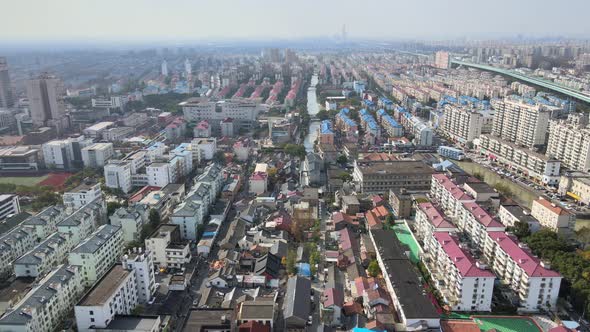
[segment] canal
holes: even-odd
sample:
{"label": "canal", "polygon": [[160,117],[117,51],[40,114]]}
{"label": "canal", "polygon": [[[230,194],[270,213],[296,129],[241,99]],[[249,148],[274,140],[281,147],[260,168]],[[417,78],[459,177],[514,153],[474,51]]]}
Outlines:
{"label": "canal", "polygon": [[[521,205],[530,209],[532,205],[532,201],[538,198],[541,194],[534,191],[533,189],[525,188],[509,179],[501,177],[493,171],[477,163],[469,162],[453,161],[469,174],[481,174],[483,177],[485,182],[492,186],[492,187],[499,183],[500,183],[508,187],[512,193],[512,199]],[[575,228],[577,230],[583,227],[590,227],[590,219],[577,218]]]}
{"label": "canal", "polygon": [[[311,117],[315,116],[320,110],[319,105],[317,100],[316,87],[318,83],[318,78],[317,74],[314,74],[311,79],[310,85],[307,92],[307,111],[310,116]],[[314,152],[314,144],[317,138],[320,125],[320,121],[311,121],[309,125],[309,129],[307,134],[304,140],[304,145],[307,152]]]}

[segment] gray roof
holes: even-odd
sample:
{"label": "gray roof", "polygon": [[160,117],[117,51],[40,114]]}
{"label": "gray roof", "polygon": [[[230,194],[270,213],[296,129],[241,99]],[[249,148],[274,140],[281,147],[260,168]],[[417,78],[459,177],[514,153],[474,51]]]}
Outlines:
{"label": "gray roof", "polygon": [[185,201],[179,205],[175,211],[174,211],[172,216],[194,216],[196,212],[197,211],[201,209],[201,204],[196,203],[193,201]]}
{"label": "gray roof", "polygon": [[121,226],[109,225],[108,224],[100,227],[75,248],[70,252],[75,253],[94,253],[107,242],[107,240],[114,236],[117,232],[121,231]]}
{"label": "gray roof", "polygon": [[293,318],[297,318],[303,321],[303,325],[307,321],[310,311],[311,281],[306,278],[297,276],[293,276],[288,279],[283,311],[285,319]]}
{"label": "gray roof", "polygon": [[62,265],[56,269],[45,279],[43,283],[29,293],[24,301],[12,311],[5,314],[0,320],[0,326],[5,325],[24,325],[28,323],[31,318],[30,314],[34,307],[38,313],[45,304],[56,295],[60,288],[59,286],[62,285],[68,284],[75,273],[78,273],[78,267]]}
{"label": "gray roof", "polygon": [[391,230],[371,230],[376,248],[385,268],[382,272],[391,282],[394,289],[395,295],[399,300],[400,304],[403,309],[405,317],[409,319],[437,319],[440,317],[431,301],[427,296],[415,268],[408,258],[404,247]]}
{"label": "gray roof", "polygon": [[116,315],[114,319],[107,325],[106,330],[136,331],[144,331],[149,332],[153,331],[155,326],[160,321],[159,316],[132,316],[128,315],[122,316]]}
{"label": "gray roof", "polygon": [[0,251],[5,250],[11,247],[16,243],[21,241],[23,239],[28,236],[35,236],[34,229],[30,226],[21,225],[16,227],[11,231],[0,238]]}
{"label": "gray roof", "polygon": [[64,244],[67,240],[65,235],[56,232],[51,235],[45,240],[39,244],[33,249],[28,252],[15,261],[14,264],[36,264],[41,263],[49,254],[54,254],[55,250],[54,247],[58,247]]}
{"label": "gray roof", "polygon": [[15,227],[19,225],[25,220],[32,216],[30,214],[26,212],[21,212],[11,217],[6,219],[4,222],[0,223],[0,234],[4,234],[15,228]]}

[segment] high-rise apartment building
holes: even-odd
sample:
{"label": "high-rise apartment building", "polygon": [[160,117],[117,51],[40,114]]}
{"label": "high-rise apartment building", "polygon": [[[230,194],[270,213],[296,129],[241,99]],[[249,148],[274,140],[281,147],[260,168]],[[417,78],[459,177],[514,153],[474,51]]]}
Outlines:
{"label": "high-rise apartment building", "polygon": [[435,53],[435,63],[434,63],[436,68],[445,69],[451,68],[450,67],[450,56],[449,52],[443,51],[439,51]]}
{"label": "high-rise apartment building", "polygon": [[493,123],[492,134],[505,140],[523,146],[531,148],[535,146],[546,144],[546,137],[551,111],[539,104],[530,104],[522,100],[510,99],[506,99],[493,101],[492,105],[496,110]]}
{"label": "high-rise apartment building", "polygon": [[67,120],[64,116],[63,93],[63,85],[62,81],[54,76],[45,73],[36,78],[31,79],[27,81],[27,94],[30,106],[30,114],[34,125],[40,127],[44,126],[55,127],[58,133],[68,128],[68,124]]}
{"label": "high-rise apartment building", "polygon": [[481,113],[475,110],[466,109],[450,105],[445,105],[444,112],[444,120],[438,129],[456,141],[463,143],[469,142],[481,135],[484,121],[484,115]]}
{"label": "high-rise apartment building", "polygon": [[8,68],[7,62],[5,57],[0,57],[0,107],[7,108],[14,106],[14,101],[13,97],[11,83]]}
{"label": "high-rise apartment building", "polygon": [[550,121],[548,144],[546,154],[547,156],[561,160],[562,165],[570,169],[585,172],[590,171],[590,129],[587,128],[588,118],[588,114],[570,114],[567,121],[561,120],[556,120]]}
{"label": "high-rise apartment building", "polygon": [[161,75],[166,76],[168,76],[168,70],[167,61],[165,60],[163,60],[161,66]]}

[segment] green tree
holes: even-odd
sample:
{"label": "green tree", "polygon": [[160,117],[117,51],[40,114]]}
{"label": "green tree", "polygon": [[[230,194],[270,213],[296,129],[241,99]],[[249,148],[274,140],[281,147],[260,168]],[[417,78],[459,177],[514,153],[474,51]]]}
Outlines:
{"label": "green tree", "polygon": [[112,201],[107,203],[107,212],[108,216],[111,216],[115,211],[121,207],[122,207],[122,204],[118,202],[114,201]]}
{"label": "green tree", "polygon": [[347,157],[344,155],[339,155],[336,161],[341,164],[346,164],[348,161]]}
{"label": "green tree", "polygon": [[369,264],[367,269],[370,276],[373,277],[377,277],[381,272],[381,270],[377,261],[378,260],[372,260]]}
{"label": "green tree", "polygon": [[303,145],[291,144],[285,144],[283,148],[284,152],[292,156],[296,156],[301,158],[305,157],[305,148]]}
{"label": "green tree", "polygon": [[393,214],[391,213],[389,213],[386,217],[385,221],[388,226],[393,226],[395,222],[395,219]]}
{"label": "green tree", "polygon": [[160,224],[161,220],[159,212],[155,209],[153,207],[150,211],[149,216],[149,222],[150,224],[154,229]]}
{"label": "green tree", "polygon": [[339,174],[339,177],[342,181],[347,182],[352,181],[353,179],[353,178],[350,174],[346,172],[343,172]]}
{"label": "green tree", "polygon": [[507,231],[513,232],[515,236],[520,239],[523,239],[527,237],[531,234],[528,223],[520,221],[519,221],[514,224],[514,226],[508,227],[507,226]]}
{"label": "green tree", "polygon": [[286,261],[286,268],[287,272],[289,275],[293,275],[297,273],[296,260],[296,252],[293,250],[289,250],[287,254]]}

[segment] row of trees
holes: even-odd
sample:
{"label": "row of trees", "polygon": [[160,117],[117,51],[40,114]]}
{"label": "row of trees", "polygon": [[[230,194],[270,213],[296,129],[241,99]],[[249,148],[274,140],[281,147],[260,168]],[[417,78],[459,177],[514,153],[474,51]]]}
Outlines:
{"label": "row of trees", "polygon": [[548,229],[543,229],[533,234],[528,231],[528,227],[521,225],[516,225],[512,229],[516,236],[520,236],[520,240],[526,243],[535,255],[550,262],[552,268],[559,272],[563,277],[560,292],[560,296],[570,300],[571,304],[579,311],[583,311],[586,305],[586,316],[589,317],[590,307],[590,250],[583,251],[578,249],[569,243],[562,237]]}

